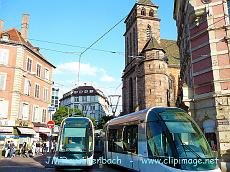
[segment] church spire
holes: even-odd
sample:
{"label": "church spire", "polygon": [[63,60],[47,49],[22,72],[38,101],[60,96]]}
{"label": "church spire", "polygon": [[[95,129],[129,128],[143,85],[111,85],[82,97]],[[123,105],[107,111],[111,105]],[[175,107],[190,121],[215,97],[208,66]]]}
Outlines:
{"label": "church spire", "polygon": [[138,4],[149,5],[154,5],[151,0],[138,0]]}

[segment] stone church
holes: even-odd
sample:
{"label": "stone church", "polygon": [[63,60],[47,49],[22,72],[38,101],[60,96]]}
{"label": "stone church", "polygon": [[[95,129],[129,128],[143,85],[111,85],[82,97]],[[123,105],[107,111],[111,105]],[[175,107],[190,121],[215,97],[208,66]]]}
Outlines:
{"label": "stone church", "polygon": [[163,39],[160,38],[160,20],[158,14],[158,6],[149,0],[139,0],[133,7],[125,21],[126,26],[126,30],[124,35],[125,39],[125,67],[122,78],[123,85],[122,90],[123,110],[122,114],[125,114],[151,107],[156,106],[175,106],[177,95],[178,80],[180,71],[179,62],[179,51],[175,41]]}

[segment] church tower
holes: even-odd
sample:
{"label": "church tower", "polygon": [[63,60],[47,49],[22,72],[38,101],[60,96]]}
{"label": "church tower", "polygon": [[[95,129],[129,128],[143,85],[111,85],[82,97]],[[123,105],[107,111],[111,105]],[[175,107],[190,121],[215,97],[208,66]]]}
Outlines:
{"label": "church tower", "polygon": [[126,65],[131,62],[133,57],[131,56],[137,56],[140,54],[144,47],[146,43],[152,36],[160,43],[160,20],[158,17],[158,6],[153,4],[150,0],[139,0],[134,6],[125,21],[126,27],[126,31],[124,35],[125,37],[125,54],[126,56],[125,61],[125,65]]}
{"label": "church tower", "polygon": [[123,114],[125,114],[155,106],[169,106],[170,98],[170,91],[169,76],[167,72],[168,66],[166,55],[166,51],[162,48],[161,44],[160,31],[160,20],[158,17],[158,6],[154,4],[149,0],[139,0],[133,7],[125,21],[126,26],[126,30],[124,34],[125,40],[125,68],[123,72],[122,80],[123,84],[122,91],[122,98]]}

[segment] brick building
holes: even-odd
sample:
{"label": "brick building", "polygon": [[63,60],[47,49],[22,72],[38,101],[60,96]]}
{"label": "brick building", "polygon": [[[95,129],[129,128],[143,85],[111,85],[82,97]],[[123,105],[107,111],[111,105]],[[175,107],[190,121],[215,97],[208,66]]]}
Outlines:
{"label": "brick building", "polygon": [[[178,46],[180,47],[181,65],[181,74],[180,76],[178,105],[182,107],[186,107],[193,117],[203,130],[213,150],[217,150],[222,160],[227,162],[230,161],[230,127],[229,123],[230,117],[230,56],[229,51],[230,47],[229,42],[230,37],[229,24],[230,1],[224,0],[175,0],[174,7],[174,19],[176,20],[178,31]],[[227,169],[222,166],[222,169]],[[228,163],[228,170],[230,170]]]}
{"label": "brick building", "polygon": [[3,28],[3,20],[0,21],[0,136],[1,134],[0,141],[4,141],[5,138],[11,138],[20,139],[16,142],[28,141],[40,133],[47,132],[46,123],[49,119],[48,112],[48,106],[51,102],[51,95],[53,82],[52,79],[52,72],[55,67],[39,52],[39,48],[33,46],[28,40],[28,29],[29,15],[24,13],[22,21],[21,32],[14,28],[5,31]]}
{"label": "brick building", "polygon": [[177,95],[177,87],[179,71],[178,48],[176,44],[176,41],[163,39],[160,38],[160,20],[158,16],[158,6],[154,4],[149,0],[139,0],[133,7],[125,21],[126,26],[125,39],[125,67],[122,78],[123,84],[122,92],[123,108],[123,114],[124,114],[143,109],[154,106],[175,106],[175,103]]}

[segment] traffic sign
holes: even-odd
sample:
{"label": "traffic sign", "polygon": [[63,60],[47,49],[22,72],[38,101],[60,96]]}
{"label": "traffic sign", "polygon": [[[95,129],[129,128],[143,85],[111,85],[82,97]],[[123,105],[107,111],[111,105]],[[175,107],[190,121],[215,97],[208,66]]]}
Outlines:
{"label": "traffic sign", "polygon": [[48,121],[47,123],[47,127],[51,129],[54,128],[55,124],[55,122],[53,121]]}

